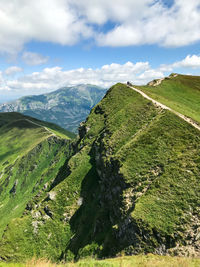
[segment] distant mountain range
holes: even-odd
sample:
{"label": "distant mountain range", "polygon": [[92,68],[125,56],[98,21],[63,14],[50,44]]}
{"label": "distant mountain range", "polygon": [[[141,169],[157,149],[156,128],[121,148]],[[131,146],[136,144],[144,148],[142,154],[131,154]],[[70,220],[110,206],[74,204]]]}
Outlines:
{"label": "distant mountain range", "polygon": [[44,121],[51,122],[55,123],[64,128],[72,132],[76,132],[79,125],[82,120],[83,122],[90,112],[91,109],[101,100],[105,93],[106,89],[93,85],[77,85],[79,86],[65,87],[61,88],[53,92],[45,94],[40,95],[26,96],[14,101],[0,105],[0,112],[19,112],[25,115],[31,116]]}

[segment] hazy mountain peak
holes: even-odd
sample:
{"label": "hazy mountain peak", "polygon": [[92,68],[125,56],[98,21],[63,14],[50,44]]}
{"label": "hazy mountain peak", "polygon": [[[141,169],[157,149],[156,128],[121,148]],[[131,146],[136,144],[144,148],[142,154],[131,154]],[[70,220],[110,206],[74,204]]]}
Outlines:
{"label": "hazy mountain peak", "polygon": [[15,101],[14,101],[0,105],[0,112],[11,112],[15,111],[27,115],[43,120],[55,123],[66,129],[71,131],[76,132],[79,125],[81,121],[85,120],[91,109],[95,105],[99,102],[104,95],[106,91],[106,89],[93,85],[81,84],[76,86],[64,87],[52,92],[40,95],[25,96]]}

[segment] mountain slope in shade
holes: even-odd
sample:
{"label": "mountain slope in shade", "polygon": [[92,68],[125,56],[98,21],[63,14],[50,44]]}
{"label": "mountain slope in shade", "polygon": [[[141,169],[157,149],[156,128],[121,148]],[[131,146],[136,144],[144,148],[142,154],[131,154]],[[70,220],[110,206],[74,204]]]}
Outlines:
{"label": "mountain slope in shade", "polygon": [[65,87],[57,90],[53,92],[46,94],[34,96],[29,96],[23,97],[18,100],[8,103],[0,105],[0,112],[17,112],[46,121],[55,123],[59,125],[63,128],[67,129],[72,132],[76,132],[80,122],[84,121],[88,115],[90,111],[102,98],[105,94],[106,90],[97,86],[91,85],[80,85],[76,86],[70,87]]}
{"label": "mountain slope in shade", "polygon": [[164,110],[125,85],[117,84],[110,89],[100,103],[93,108],[85,123],[79,128],[79,139],[71,146],[73,152],[71,157],[66,156],[65,164],[60,169],[58,178],[55,178],[48,189],[40,190],[34,198],[29,202],[26,210],[21,217],[11,220],[4,232],[0,244],[0,258],[8,260],[23,260],[34,256],[57,260],[64,259],[69,260],[88,256],[107,257],[123,254],[129,255],[133,254],[146,253],[181,255],[193,255],[200,256],[200,218],[199,214],[200,198],[200,131],[168,110]]}

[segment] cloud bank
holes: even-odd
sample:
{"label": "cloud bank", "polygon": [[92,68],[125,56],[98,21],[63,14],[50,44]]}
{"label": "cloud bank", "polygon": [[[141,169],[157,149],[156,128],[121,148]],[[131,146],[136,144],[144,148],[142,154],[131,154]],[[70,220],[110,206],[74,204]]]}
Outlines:
{"label": "cloud bank", "polygon": [[[183,59],[168,65],[160,65],[157,69],[153,69],[148,62],[135,62],[137,63],[128,62],[121,64],[113,63],[109,65],[104,65],[100,68],[95,69],[89,68],[83,68],[68,70],[64,70],[58,66],[50,68],[45,68],[39,72],[34,72],[28,75],[24,75],[21,68],[15,66],[11,67],[0,73],[0,87],[1,93],[5,93],[9,91],[13,94],[23,95],[32,94],[39,94],[49,92],[57,89],[61,87],[82,84],[92,84],[107,88],[118,82],[124,83],[130,81],[134,84],[145,84],[153,79],[162,78],[170,73],[181,69],[187,71],[187,72],[194,69],[200,69],[200,56],[194,55],[188,55]],[[18,74],[17,79],[15,76],[16,72]]]}
{"label": "cloud bank", "polygon": [[113,63],[109,65],[105,65],[100,68],[95,69],[87,68],[82,68],[71,70],[64,70],[60,67],[45,68],[40,72],[34,72],[31,74],[22,76],[17,79],[7,80],[6,83],[7,87],[14,92],[20,91],[29,94],[34,94],[43,93],[48,91],[52,91],[61,87],[82,84],[94,84],[102,87],[107,88],[117,82],[125,82],[131,80],[137,83],[145,83],[149,78],[162,77],[163,75],[161,72],[150,70],[150,66],[148,62],[138,62],[136,63],[128,62],[124,64],[119,64]]}
{"label": "cloud bank", "polygon": [[171,5],[165,5],[170,1],[158,0],[109,0],[92,0],[43,0],[39,1],[31,0],[14,0],[16,1],[1,0],[0,15],[1,20],[0,27],[0,52],[14,54],[22,50],[25,44],[31,41],[50,42],[65,45],[72,45],[83,40],[94,40],[98,46],[123,46],[147,44],[156,44],[167,47],[177,47],[191,44],[200,40],[200,0],[174,0]]}

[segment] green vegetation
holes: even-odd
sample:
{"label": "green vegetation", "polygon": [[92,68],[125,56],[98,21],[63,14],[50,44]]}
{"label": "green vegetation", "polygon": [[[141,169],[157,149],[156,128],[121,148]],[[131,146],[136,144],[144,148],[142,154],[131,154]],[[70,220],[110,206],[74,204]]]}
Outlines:
{"label": "green vegetation", "polygon": [[164,104],[178,112],[191,118],[196,121],[200,123],[200,104],[199,106],[200,100],[200,76],[180,75],[175,76],[172,75],[162,81],[160,85],[154,86],[141,86],[143,87],[135,86],[140,89],[141,89],[148,95],[154,99]]}
{"label": "green vegetation", "polygon": [[[68,132],[63,129],[59,134],[59,127],[45,123],[17,113],[0,113],[0,136],[1,140],[0,147],[0,209],[1,216],[0,223],[0,236],[1,236],[7,224],[14,218],[20,217],[23,213],[29,200],[34,196],[43,188],[47,188],[49,183],[54,179],[58,172],[60,167],[64,164],[67,155],[69,156],[68,148],[69,142],[69,136],[65,135]],[[52,130],[59,135],[58,137],[50,131]],[[60,135],[64,136],[64,140],[60,138]]]}
{"label": "green vegetation", "polygon": [[[64,139],[72,139],[76,137],[76,135],[75,134],[68,131],[69,130],[64,129],[57,125],[56,124],[43,121],[27,116],[25,116],[19,113],[15,112],[10,112],[6,113],[2,112],[4,113],[0,113],[0,127],[5,126],[7,127],[6,124],[14,123],[16,127],[20,129],[22,127],[23,129],[23,124],[26,123],[27,128],[37,128],[34,126],[37,126],[41,128],[46,128],[47,129],[42,129],[43,131],[44,132],[49,131],[50,132],[45,134],[54,134]],[[12,128],[12,124],[10,127]]]}
{"label": "green vegetation", "polygon": [[[199,181],[200,173],[200,132],[195,128],[168,110],[163,110],[125,85],[117,84],[110,89],[102,100],[91,112],[85,123],[80,126],[79,139],[72,141],[66,141],[57,150],[58,141],[54,142],[48,155],[43,162],[49,147],[45,142],[39,154],[31,160],[24,161],[23,174],[13,176],[12,186],[17,177],[26,177],[30,161],[37,167],[30,172],[30,181],[23,194],[25,200],[27,194],[27,207],[23,214],[14,217],[7,226],[0,242],[0,256],[3,260],[22,262],[32,258],[46,258],[54,262],[80,260],[85,264],[84,258],[93,256],[100,258],[124,255],[152,253],[166,255],[198,256],[200,248],[199,240],[200,226],[199,208],[200,204],[200,185]],[[34,182],[42,173],[48,181],[47,188],[38,186],[34,194],[30,196]],[[167,259],[151,256],[149,261],[163,260]],[[117,259],[105,260],[117,267]],[[131,258],[143,262],[148,256]],[[52,160],[55,164],[51,170],[47,167]],[[191,264],[195,266],[196,262],[189,260],[183,264]],[[22,183],[18,182],[14,189],[9,185],[11,192]],[[175,258],[168,258],[175,262],[173,266],[178,266]],[[40,172],[39,161],[42,166]],[[58,152],[55,156],[54,149]],[[24,202],[19,198],[19,203]],[[177,259],[180,264],[182,259]]]}
{"label": "green vegetation", "polygon": [[0,267],[35,267],[33,266],[42,267],[181,267],[198,267],[200,264],[200,259],[184,258],[177,257],[161,256],[157,256],[149,254],[150,255],[143,256],[139,255],[139,256],[120,257],[111,259],[101,260],[97,260],[88,258],[83,260],[81,260],[75,263],[55,264],[45,260],[31,260],[24,264],[14,263],[6,264],[8,263],[0,263]]}

